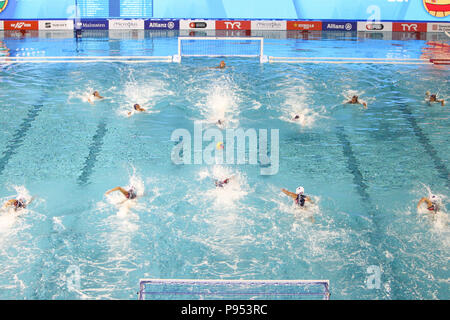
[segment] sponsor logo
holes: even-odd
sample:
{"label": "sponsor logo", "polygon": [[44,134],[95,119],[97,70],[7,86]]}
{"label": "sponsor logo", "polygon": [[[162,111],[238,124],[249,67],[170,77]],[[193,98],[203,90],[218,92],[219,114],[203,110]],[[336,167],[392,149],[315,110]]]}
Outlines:
{"label": "sponsor logo", "polygon": [[426,23],[411,23],[405,22],[403,23],[393,23],[393,31],[398,32],[425,32],[427,31],[427,27]]}
{"label": "sponsor logo", "polygon": [[0,0],[0,13],[4,11],[5,10],[8,3],[8,0]]}
{"label": "sponsor logo", "polygon": [[359,21],[357,24],[357,30],[359,31],[372,32],[386,32],[393,31],[393,23],[391,22],[370,21]]}
{"label": "sponsor logo", "polygon": [[216,22],[215,20],[180,20],[179,23],[179,29],[186,30],[198,29],[215,30]]}
{"label": "sponsor logo", "polygon": [[322,30],[322,22],[318,21],[288,21],[287,24],[287,30]]}
{"label": "sponsor logo", "polygon": [[144,20],[123,20],[115,19],[113,20],[109,20],[109,29],[134,30],[139,29],[144,29]]}
{"label": "sponsor logo", "polygon": [[287,28],[287,22],[285,21],[271,21],[257,20],[255,21],[251,21],[251,29],[254,30],[286,30]]}
{"label": "sponsor logo", "polygon": [[322,22],[323,30],[330,30],[347,31],[351,31],[356,29],[356,25],[357,24],[348,22],[349,23],[343,22],[331,22],[333,23]]}
{"label": "sponsor logo", "polygon": [[40,29],[37,27],[39,26],[38,21],[4,21],[4,29],[7,30],[36,30]]}
{"label": "sponsor logo", "polygon": [[73,20],[56,20],[52,21],[39,21],[39,29],[42,30],[72,30],[74,29],[74,25]]}
{"label": "sponsor logo", "polygon": [[106,20],[81,20],[76,23],[76,28],[79,29],[97,29],[104,30],[108,29],[108,21]]}
{"label": "sponsor logo", "polygon": [[431,15],[435,17],[446,17],[450,15],[450,0],[423,0],[423,4],[426,11]]}
{"label": "sponsor logo", "polygon": [[145,29],[162,30],[170,30],[179,29],[179,22],[174,20],[147,20],[145,23]]}
{"label": "sponsor logo", "polygon": [[366,30],[371,31],[380,31],[384,29],[384,25],[380,23],[379,24],[373,23],[371,24],[366,24]]}
{"label": "sponsor logo", "polygon": [[427,31],[430,32],[450,32],[450,23],[428,23]]}
{"label": "sponsor logo", "polygon": [[216,29],[219,30],[250,30],[251,28],[251,22],[249,21],[216,21]]}
{"label": "sponsor logo", "polygon": [[207,23],[205,22],[191,22],[190,24],[189,22],[189,27],[193,29],[196,28],[205,28],[207,27]]}

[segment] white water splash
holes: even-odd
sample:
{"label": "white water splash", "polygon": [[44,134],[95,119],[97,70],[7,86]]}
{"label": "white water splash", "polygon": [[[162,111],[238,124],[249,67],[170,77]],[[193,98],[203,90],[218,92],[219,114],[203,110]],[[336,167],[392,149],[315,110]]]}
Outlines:
{"label": "white water splash", "polygon": [[[304,86],[298,85],[293,88],[288,88],[281,91],[280,94],[285,96],[285,100],[284,104],[281,108],[282,114],[279,119],[286,122],[295,123],[303,127],[312,127],[318,120],[324,118],[328,118],[325,116],[326,110],[323,106],[316,109],[312,108],[308,97],[307,92]],[[294,118],[298,115],[298,119]]]}
{"label": "white water splash", "polygon": [[122,100],[121,102],[122,106],[116,111],[119,116],[129,117],[143,112],[134,111],[134,105],[138,104],[147,111],[143,113],[157,113],[160,111],[153,109],[160,98],[175,94],[167,88],[167,83],[154,77],[149,80],[143,81],[136,81],[134,74],[134,70],[130,70],[128,77],[128,81],[124,84],[124,88],[122,93]]}
{"label": "white water splash", "polygon": [[226,128],[235,127],[238,125],[239,105],[242,99],[240,98],[239,89],[233,81],[229,77],[222,75],[221,77],[213,81],[210,85],[205,88],[199,88],[200,93],[206,97],[202,100],[198,101],[196,104],[204,118],[204,122],[212,124],[216,124],[220,120],[224,123],[219,127],[223,129]]}

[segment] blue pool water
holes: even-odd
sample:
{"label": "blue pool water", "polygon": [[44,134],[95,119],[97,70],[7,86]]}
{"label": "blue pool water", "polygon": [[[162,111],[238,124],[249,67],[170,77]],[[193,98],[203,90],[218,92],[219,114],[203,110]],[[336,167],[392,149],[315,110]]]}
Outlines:
{"label": "blue pool water", "polygon": [[[426,65],[364,64],[260,64],[257,59],[227,58],[227,70],[212,69],[220,60],[212,58],[186,58],[180,63],[101,63],[13,64],[0,66],[0,201],[16,196],[36,197],[30,208],[17,215],[3,209],[0,214],[0,299],[136,299],[140,278],[211,279],[330,279],[331,299],[449,299],[449,239],[448,212],[450,153],[450,109],[436,104],[429,106],[424,100],[425,90],[435,91],[446,100],[450,99],[449,68]],[[202,121],[207,127],[222,116],[235,128],[279,129],[280,162],[278,175],[262,176],[258,165],[176,165],[171,162],[172,132],[181,127],[193,132],[194,121]],[[84,38],[8,37],[5,32],[2,41],[12,55],[50,56],[175,55],[178,41],[175,37],[141,35]],[[329,38],[309,39],[265,39],[266,55],[297,56],[395,58],[420,58],[426,40],[399,41],[348,37]],[[280,189],[294,190],[300,184],[316,203],[307,211],[298,210]],[[435,216],[415,208],[420,197],[438,193],[443,201],[442,211]],[[139,200],[120,205],[121,194],[103,195],[110,188],[132,184],[138,189]],[[369,266],[381,267],[380,289],[366,287]],[[69,271],[76,267],[81,278],[77,290],[68,290]],[[342,103],[354,93],[369,103],[368,109]],[[213,180],[233,175],[237,178],[225,189],[216,189]],[[140,103],[149,112],[126,116],[134,103]],[[97,89],[106,99],[89,104],[88,95]],[[301,115],[298,123],[290,120],[295,113]]]}

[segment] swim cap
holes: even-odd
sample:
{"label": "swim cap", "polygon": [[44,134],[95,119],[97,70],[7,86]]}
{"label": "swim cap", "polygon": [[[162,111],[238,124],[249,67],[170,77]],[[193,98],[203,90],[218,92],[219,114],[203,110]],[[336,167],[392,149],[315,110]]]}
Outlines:
{"label": "swim cap", "polygon": [[296,190],[296,194],[303,194],[304,192],[304,188],[301,186],[299,186]]}

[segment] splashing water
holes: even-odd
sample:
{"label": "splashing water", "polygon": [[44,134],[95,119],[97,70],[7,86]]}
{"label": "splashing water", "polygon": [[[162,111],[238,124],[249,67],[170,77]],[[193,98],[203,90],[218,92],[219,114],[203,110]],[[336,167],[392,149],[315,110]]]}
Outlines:
{"label": "splashing water", "polygon": [[[133,172],[130,176],[128,186],[124,187],[125,190],[129,190],[132,188],[134,188],[136,192],[137,198],[132,200],[127,200],[121,192],[113,192],[107,195],[106,194],[106,199],[109,204],[112,205],[118,209],[117,216],[120,217],[126,217],[132,214],[132,209],[136,209],[141,210],[145,209],[142,204],[138,202],[139,198],[143,196],[145,192],[145,186],[142,178],[137,175],[135,168],[131,167]],[[96,206],[101,210],[105,208],[105,203],[101,202]],[[137,217],[134,213],[133,215]]]}
{"label": "splashing water", "polygon": [[122,93],[123,97],[121,102],[122,106],[117,111],[117,115],[128,117],[141,112],[135,111],[133,105],[138,104],[146,110],[145,113],[158,113],[160,110],[153,110],[159,98],[175,94],[173,92],[167,89],[167,83],[154,77],[151,81],[137,81],[134,75],[134,70],[129,70],[128,81],[126,82]]}
{"label": "splashing water", "polygon": [[446,195],[438,193],[432,191],[430,187],[422,183],[422,188],[415,191],[415,192],[420,198],[424,196],[430,199],[433,194],[438,198],[437,202],[439,209],[439,211],[435,213],[434,212],[430,213],[430,212],[427,208],[426,204],[422,204],[421,206],[416,209],[417,213],[423,215],[430,215],[432,220],[435,231],[441,231],[446,229],[448,225],[448,217],[445,204],[449,201]]}
{"label": "splashing water", "polygon": [[376,101],[377,100],[373,97],[367,97],[363,99],[361,99],[361,96],[364,95],[365,92],[363,91],[359,91],[351,89],[348,89],[343,92],[344,99],[341,103],[345,104],[352,99],[353,96],[358,96],[358,99],[360,103],[366,102],[368,105],[368,106]]}
{"label": "splashing water", "polygon": [[[201,181],[207,179],[211,179],[211,187],[205,194],[206,198],[204,200],[210,203],[213,203],[214,210],[232,209],[239,205],[239,201],[245,197],[249,193],[250,189],[247,184],[245,176],[239,172],[235,172],[230,168],[219,165],[214,165],[211,170],[206,169],[199,172],[198,176],[199,176],[198,180]],[[218,180],[222,181],[226,179],[230,179],[229,183],[223,186],[223,188],[215,186],[214,181]],[[196,202],[200,199],[194,199]]]}
{"label": "splashing water", "polygon": [[238,92],[239,88],[237,86],[230,78],[224,75],[219,78],[214,80],[210,86],[198,90],[207,97],[204,100],[197,103],[196,105],[200,110],[205,122],[213,124],[220,120],[225,124],[221,127],[235,127],[238,125],[239,105],[241,99]]}
{"label": "splashing water", "polygon": [[[309,106],[309,103],[305,88],[303,86],[298,87],[282,90],[281,94],[285,96],[284,106],[281,106],[281,110],[282,114],[279,119],[283,121],[299,124],[302,127],[311,127],[315,124],[318,119],[325,118],[326,109],[324,107],[320,107],[316,110]],[[297,115],[299,119],[294,119]]]}

